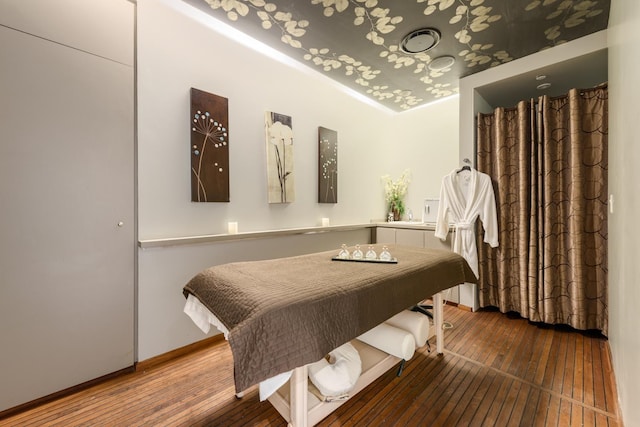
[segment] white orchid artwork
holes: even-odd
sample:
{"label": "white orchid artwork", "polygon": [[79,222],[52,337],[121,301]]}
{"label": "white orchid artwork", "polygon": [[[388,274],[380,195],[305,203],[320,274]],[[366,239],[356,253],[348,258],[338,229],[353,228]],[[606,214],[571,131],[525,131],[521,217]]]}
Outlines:
{"label": "white orchid artwork", "polygon": [[269,203],[289,203],[295,201],[294,179],[293,174],[294,168],[293,141],[292,120],[290,116],[266,111],[265,116],[266,146],[267,164],[268,199]]}

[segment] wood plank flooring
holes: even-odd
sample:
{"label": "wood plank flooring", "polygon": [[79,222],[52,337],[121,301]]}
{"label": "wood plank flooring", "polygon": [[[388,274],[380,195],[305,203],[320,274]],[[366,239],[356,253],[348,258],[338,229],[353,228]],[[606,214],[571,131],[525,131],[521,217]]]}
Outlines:
{"label": "wood plank flooring", "polygon": [[[318,424],[323,427],[368,426],[623,426],[618,414],[617,399],[607,340],[600,337],[559,328],[536,326],[523,319],[491,311],[469,312],[445,305],[445,320],[453,326],[445,331],[445,353],[439,356],[423,347],[408,361],[401,377],[392,369]],[[287,426],[285,422],[268,402],[259,402],[255,386],[241,400],[234,397],[232,356],[227,343],[222,341],[211,346],[143,370],[122,376],[1,420],[0,426]]]}

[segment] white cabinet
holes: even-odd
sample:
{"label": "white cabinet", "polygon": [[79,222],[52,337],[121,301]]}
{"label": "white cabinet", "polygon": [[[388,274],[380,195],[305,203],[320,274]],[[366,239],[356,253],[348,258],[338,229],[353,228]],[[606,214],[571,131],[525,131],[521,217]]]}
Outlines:
{"label": "white cabinet", "polygon": [[376,232],[376,243],[395,244],[396,240],[396,228],[377,227]]}
{"label": "white cabinet", "polygon": [[[414,228],[400,227],[396,228],[386,226],[382,227],[378,226],[376,230],[376,243],[394,244],[427,248],[444,249],[451,250],[451,233],[447,234],[447,239],[443,241],[436,237],[433,230],[422,228]],[[442,292],[443,300],[455,303],[459,303],[459,288],[456,286]]]}
{"label": "white cabinet", "polygon": [[401,245],[421,247],[425,247],[426,231],[421,230],[401,229],[396,229],[396,236],[395,243]]}

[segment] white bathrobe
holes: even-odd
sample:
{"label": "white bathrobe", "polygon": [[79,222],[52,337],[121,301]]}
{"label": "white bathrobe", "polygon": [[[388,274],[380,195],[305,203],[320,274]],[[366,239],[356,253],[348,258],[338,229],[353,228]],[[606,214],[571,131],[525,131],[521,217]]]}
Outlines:
{"label": "white bathrobe", "polygon": [[485,232],[484,241],[493,247],[498,247],[498,231],[495,198],[490,176],[472,169],[462,171],[454,170],[443,178],[441,188],[439,206],[436,223],[435,236],[445,241],[449,230],[449,224],[454,225],[454,243],[453,250],[465,258],[475,274],[478,278],[478,259],[474,224],[477,218],[481,220]]}

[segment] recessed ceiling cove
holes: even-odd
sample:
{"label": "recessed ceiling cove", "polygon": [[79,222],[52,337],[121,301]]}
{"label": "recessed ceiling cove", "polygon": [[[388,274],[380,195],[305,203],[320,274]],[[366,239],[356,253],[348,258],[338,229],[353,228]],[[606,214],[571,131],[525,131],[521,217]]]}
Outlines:
{"label": "recessed ceiling cove", "polygon": [[[611,0],[270,0],[183,0],[256,39],[348,87],[395,111],[404,111],[458,93],[459,79],[484,70],[607,28]],[[402,48],[403,39],[410,33],[426,28],[436,30],[440,40],[427,51],[415,53]],[[429,66],[435,58],[452,57],[456,60],[448,67]]]}

